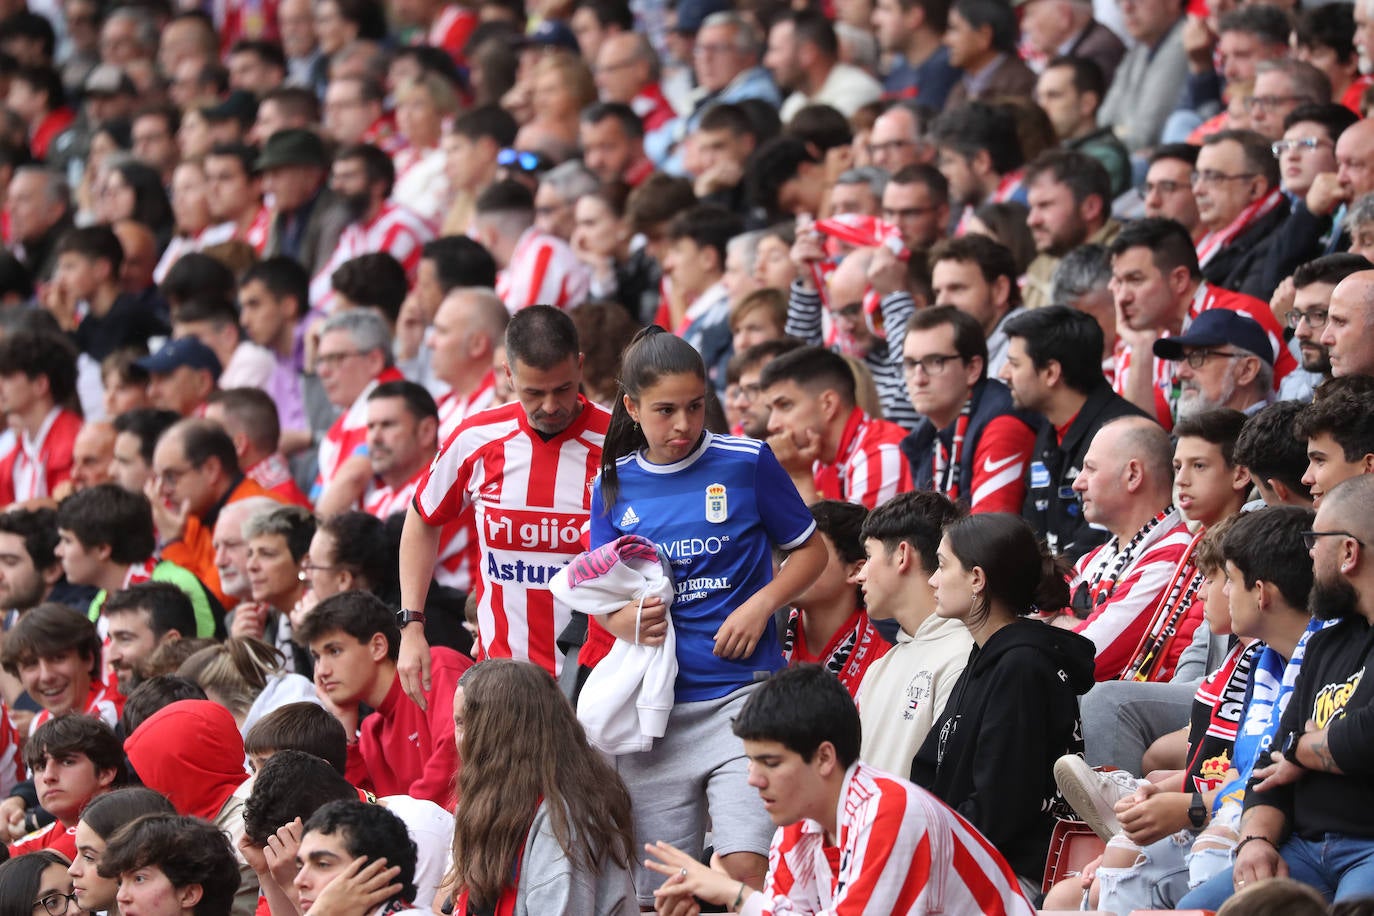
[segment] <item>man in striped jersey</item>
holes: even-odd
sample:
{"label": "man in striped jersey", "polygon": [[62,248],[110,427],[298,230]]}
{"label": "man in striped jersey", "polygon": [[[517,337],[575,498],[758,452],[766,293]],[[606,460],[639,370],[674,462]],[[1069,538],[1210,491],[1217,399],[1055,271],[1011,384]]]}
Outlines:
{"label": "man in striped jersey", "polygon": [[400,565],[402,608],[399,671],[407,694],[424,707],[424,690],[429,687],[428,648],[423,629],[423,607],[444,526],[473,511],[478,541],[477,603],[480,657],[510,657],[531,661],[556,674],[563,658],[554,641],[571,619],[571,610],[554,599],[547,583],[580,550],[592,503],[590,483],[599,463],[610,415],[580,395],[582,362],[576,329],[566,313],[546,304],[522,309],[511,320],[506,332],[507,374],[516,401],[472,417],[461,425],[420,480],[403,529]]}
{"label": "man in striped jersey", "polygon": [[750,760],[749,783],[757,789],[779,830],[772,841],[764,890],[757,892],[722,872],[705,866],[665,842],[652,846],[650,868],[670,878],[656,893],[662,899],[677,900],[689,895],[753,916],[805,913],[920,914],[950,913],[1029,914],[1034,912],[1009,865],[991,844],[963,818],[919,787],[859,761],[860,719],[851,699],[836,679],[817,665],[801,665],[777,673],[751,696],[733,725]]}
{"label": "man in striped jersey", "polygon": [[871,418],[856,404],[854,375],[843,356],[820,347],[805,347],[777,357],[765,366],[759,380],[761,396],[769,408],[769,443],[807,505],[821,499],[845,500],[872,509],[911,487],[911,471],[898,447],[907,430],[883,419]]}
{"label": "man in striped jersey", "polygon": [[499,269],[496,290],[511,313],[537,303],[545,303],[564,309],[580,304],[587,296],[590,283],[589,272],[565,241],[535,227],[535,203],[529,188],[517,181],[506,179],[488,187],[476,198],[476,214],[468,233],[491,252]]}
{"label": "man in striped jersey", "polygon": [[1116,680],[1125,672],[1139,643],[1189,551],[1192,538],[1178,510],[1171,503],[1173,450],[1168,436],[1159,425],[1144,417],[1127,417],[1106,423],[1093,439],[1072,487],[1080,496],[1085,521],[1105,528],[1111,536],[1107,543],[1089,552],[1076,563],[1073,599],[1074,612],[1087,617],[1076,631],[1092,640],[1097,647],[1096,680]]}

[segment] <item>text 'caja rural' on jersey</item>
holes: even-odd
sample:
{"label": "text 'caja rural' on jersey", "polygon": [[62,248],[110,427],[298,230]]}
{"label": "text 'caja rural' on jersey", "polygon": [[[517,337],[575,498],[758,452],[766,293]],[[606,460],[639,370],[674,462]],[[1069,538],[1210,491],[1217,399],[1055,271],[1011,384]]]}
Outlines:
{"label": "text 'caja rural' on jersey", "polygon": [[591,482],[598,468],[610,414],[579,396],[580,413],[568,428],[547,439],[530,426],[522,405],[514,403],[484,411],[466,420],[441,450],[417,487],[414,505],[424,522],[438,528],[459,518],[465,507],[472,506],[478,542],[477,587],[479,658],[509,657],[533,662],[556,674],[563,660],[554,642],[571,617],[571,609],[555,600],[547,585],[554,575],[583,549],[583,535],[591,507]]}
{"label": "text 'caja rural' on jersey", "polygon": [[813,518],[770,449],[756,440],[705,433],[688,457],[669,465],[651,464],[641,453],[623,457],[617,463],[619,490],[615,504],[605,507],[600,486],[594,488],[591,518],[591,547],[596,548],[628,533],[651,539],[671,561],[677,592],[670,611],[676,635],[678,674],[674,690],[677,703],[717,699],[754,682],[756,672],[774,672],[785,666],[774,620],[770,619],[752,655],[736,661],[713,655],[715,633],[734,610],[773,578],[772,550],[798,548],[816,528]]}

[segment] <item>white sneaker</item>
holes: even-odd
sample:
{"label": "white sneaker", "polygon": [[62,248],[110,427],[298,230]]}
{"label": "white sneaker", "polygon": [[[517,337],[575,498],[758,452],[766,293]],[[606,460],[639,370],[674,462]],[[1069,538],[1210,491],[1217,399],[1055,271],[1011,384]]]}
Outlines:
{"label": "white sneaker", "polygon": [[1124,770],[1097,770],[1089,766],[1081,756],[1065,755],[1054,764],[1054,775],[1060,791],[1079,816],[1106,842],[1122,830],[1114,810],[1115,803],[1137,791],[1139,780]]}

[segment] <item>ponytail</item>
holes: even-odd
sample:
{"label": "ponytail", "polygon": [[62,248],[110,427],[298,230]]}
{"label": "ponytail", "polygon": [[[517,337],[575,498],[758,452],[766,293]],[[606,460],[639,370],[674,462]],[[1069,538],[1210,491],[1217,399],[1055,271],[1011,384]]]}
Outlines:
{"label": "ponytail", "polygon": [[647,447],[647,441],[625,404],[626,397],[637,402],[642,391],[666,375],[691,374],[705,381],[707,377],[705,366],[699,353],[690,345],[656,325],[650,325],[637,333],[622,356],[620,377],[610,422],[604,442],[600,466],[600,486],[604,510],[608,515],[618,496],[617,460]]}
{"label": "ponytail", "polygon": [[963,518],[949,525],[944,531],[951,550],[965,569],[982,568],[987,575],[986,602],[997,600],[1016,616],[1023,616],[1038,610],[1055,610],[1065,607],[1069,603],[1068,568],[1063,561],[1051,555],[1022,517],[1004,513],[981,513]]}

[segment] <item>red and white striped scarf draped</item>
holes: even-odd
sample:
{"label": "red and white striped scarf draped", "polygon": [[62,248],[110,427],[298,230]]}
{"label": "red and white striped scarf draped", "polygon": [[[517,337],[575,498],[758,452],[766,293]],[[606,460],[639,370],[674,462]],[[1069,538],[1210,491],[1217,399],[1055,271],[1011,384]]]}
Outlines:
{"label": "red and white striped scarf draped", "polygon": [[1207,233],[1197,244],[1197,253],[1200,266],[1205,266],[1227,245],[1240,235],[1252,224],[1265,216],[1278,206],[1282,198],[1279,188],[1274,188],[1267,195],[1247,206],[1232,222],[1222,229]]}

